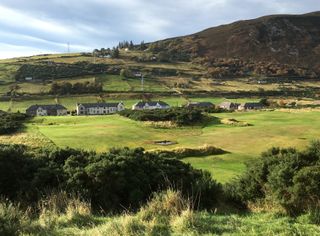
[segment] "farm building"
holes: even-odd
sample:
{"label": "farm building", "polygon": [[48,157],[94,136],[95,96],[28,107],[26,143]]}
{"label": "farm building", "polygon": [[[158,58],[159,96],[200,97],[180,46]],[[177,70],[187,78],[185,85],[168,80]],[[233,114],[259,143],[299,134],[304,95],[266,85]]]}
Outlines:
{"label": "farm building", "polygon": [[247,102],[249,103],[244,103],[239,106],[238,109],[239,110],[256,110],[264,108],[262,107],[264,106],[260,103],[256,102]]}
{"label": "farm building", "polygon": [[60,116],[67,115],[67,109],[63,106],[59,104],[56,104],[52,105],[33,105],[29,107],[26,111],[26,115],[27,114],[31,116]]}
{"label": "farm building", "polygon": [[223,109],[230,110],[237,110],[240,104],[231,102],[221,102],[223,103],[219,104],[219,107]]}
{"label": "farm building", "polygon": [[214,108],[214,104],[210,102],[189,102],[186,106],[186,108],[197,108],[206,109],[210,109]]}
{"label": "farm building", "polygon": [[167,109],[171,107],[166,103],[162,101],[147,101],[149,102],[140,101],[132,106],[132,110],[145,110],[162,109]]}
{"label": "farm building", "polygon": [[110,114],[118,112],[124,110],[125,108],[124,104],[121,102],[117,103],[81,103],[76,105],[77,116],[78,115],[99,115]]}

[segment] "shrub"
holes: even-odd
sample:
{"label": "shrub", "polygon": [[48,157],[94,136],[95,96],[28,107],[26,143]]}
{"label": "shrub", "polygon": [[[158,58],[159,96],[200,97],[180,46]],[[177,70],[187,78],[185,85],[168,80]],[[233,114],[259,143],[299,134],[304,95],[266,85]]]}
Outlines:
{"label": "shrub", "polygon": [[213,155],[217,155],[226,153],[227,152],[219,148],[217,148],[213,146],[206,146],[208,145],[198,148],[177,148],[170,150],[159,150],[155,151],[156,154],[162,157],[167,158],[174,158],[181,159],[187,157],[197,157]]}
{"label": "shrub", "polygon": [[181,108],[175,107],[177,108],[166,109],[144,110],[125,110],[120,112],[120,115],[124,116],[137,121],[152,121],[156,122],[163,121],[170,121],[180,126],[187,125],[193,125],[200,124],[206,121],[206,117],[202,112],[201,110],[192,110],[185,108]]}
{"label": "shrub", "polygon": [[[125,148],[121,149],[113,149],[106,153],[99,154],[72,149],[38,150],[29,151],[25,146],[11,145],[0,145],[0,194],[13,200],[22,199],[29,203],[34,203],[44,195],[57,189],[75,194],[81,198],[92,203],[93,210],[107,212],[128,209],[135,210],[148,199],[153,192],[165,189],[171,186],[181,190],[183,194],[197,198],[201,195],[201,203],[200,207],[209,208],[216,204],[221,188],[211,177],[209,173],[194,169],[190,165],[175,159],[167,159],[153,153],[145,153],[142,148],[132,149]],[[66,203],[59,198],[49,198],[54,202],[54,206],[62,205],[63,210]]]}
{"label": "shrub", "polygon": [[253,160],[247,166],[246,172],[226,187],[226,193],[233,202],[240,203],[246,203],[249,201],[258,201],[262,199],[269,199],[275,202],[281,206],[290,214],[300,214],[309,210],[319,207],[320,197],[320,142],[313,142],[305,151],[301,152],[291,148],[286,149],[272,148],[267,152],[262,154],[262,158],[257,160]]}
{"label": "shrub", "polygon": [[18,113],[0,113],[0,135],[3,134],[9,134],[15,132],[23,127],[24,122],[27,120],[27,116],[26,114]]}

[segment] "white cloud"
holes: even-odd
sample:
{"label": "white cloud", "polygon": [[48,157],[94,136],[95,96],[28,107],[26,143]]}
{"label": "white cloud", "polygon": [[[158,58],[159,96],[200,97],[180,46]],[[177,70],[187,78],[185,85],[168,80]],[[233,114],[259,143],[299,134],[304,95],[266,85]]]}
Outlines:
{"label": "white cloud", "polygon": [[191,34],[206,28],[242,19],[249,19],[269,14],[288,13],[303,13],[320,10],[320,1],[316,0],[271,0],[267,1],[262,0],[160,0],[47,0],[0,0],[0,58],[5,53],[15,55],[20,51],[24,53],[35,53],[53,51],[65,51],[67,42],[70,42],[73,50],[85,51],[100,47],[110,47],[122,40],[132,40],[137,43],[143,40],[150,41],[182,35]]}

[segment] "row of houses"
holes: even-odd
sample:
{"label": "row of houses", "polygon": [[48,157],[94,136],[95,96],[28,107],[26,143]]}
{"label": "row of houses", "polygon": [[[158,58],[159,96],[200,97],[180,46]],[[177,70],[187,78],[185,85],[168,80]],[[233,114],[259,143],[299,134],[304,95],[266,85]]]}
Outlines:
{"label": "row of houses", "polygon": [[[111,103],[78,103],[76,106],[76,115],[100,115],[113,114],[121,111],[125,109],[125,106],[123,102]],[[62,105],[58,104],[52,105],[33,105],[29,107],[26,111],[27,114],[33,116],[63,116],[68,114],[67,108]],[[132,110],[142,110],[165,109],[169,109],[170,107],[168,104],[162,101],[140,101],[132,106]],[[217,106],[226,110],[248,110],[259,109],[263,108],[262,104],[258,103],[245,103],[241,104],[230,102],[224,102]],[[185,106],[188,108],[199,108],[210,109],[215,107],[214,103],[208,102],[190,102]]]}
{"label": "row of houses", "polygon": [[231,111],[234,110],[256,110],[263,109],[264,105],[258,102],[250,102],[239,104],[241,103],[226,102],[222,102],[219,106],[220,108]]}
{"label": "row of houses", "polygon": [[[103,115],[116,113],[121,111],[125,109],[125,106],[123,102],[112,103],[108,103],[102,102],[104,103],[80,103],[76,104],[76,115]],[[58,104],[52,105],[33,105],[29,107],[26,111],[27,114],[31,116],[63,116],[68,114],[67,108],[62,105]],[[137,103],[132,106],[132,110],[142,110],[163,109],[167,109],[171,107],[168,104],[162,101],[158,101],[142,102],[142,101]]]}

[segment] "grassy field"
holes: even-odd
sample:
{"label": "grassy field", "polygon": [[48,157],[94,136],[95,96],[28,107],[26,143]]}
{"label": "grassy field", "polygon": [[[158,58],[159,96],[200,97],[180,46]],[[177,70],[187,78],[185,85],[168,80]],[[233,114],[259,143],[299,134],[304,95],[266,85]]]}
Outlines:
{"label": "grassy field", "polygon": [[[226,113],[214,114],[221,118],[231,118],[251,124],[252,126],[240,127],[224,124],[210,124],[204,128],[196,127],[165,129],[154,128],[141,123],[124,118],[117,115],[103,116],[73,117],[36,117],[28,124],[24,134],[34,137],[41,134],[41,139],[47,139],[47,143],[53,143],[61,147],[69,146],[102,152],[112,147],[143,147],[147,150],[182,147],[197,147],[205,145],[212,145],[230,152],[223,155],[203,157],[190,157],[183,159],[197,168],[208,170],[221,182],[226,182],[243,170],[245,161],[258,157],[261,152],[273,146],[289,147],[290,146],[298,148],[308,144],[310,140],[319,138],[320,128],[319,117],[320,111],[287,110],[283,111],[270,111]],[[176,145],[164,147],[154,144],[154,141],[165,140],[177,141]],[[9,142],[22,142],[18,137]],[[5,141],[6,137],[0,141]]]}

